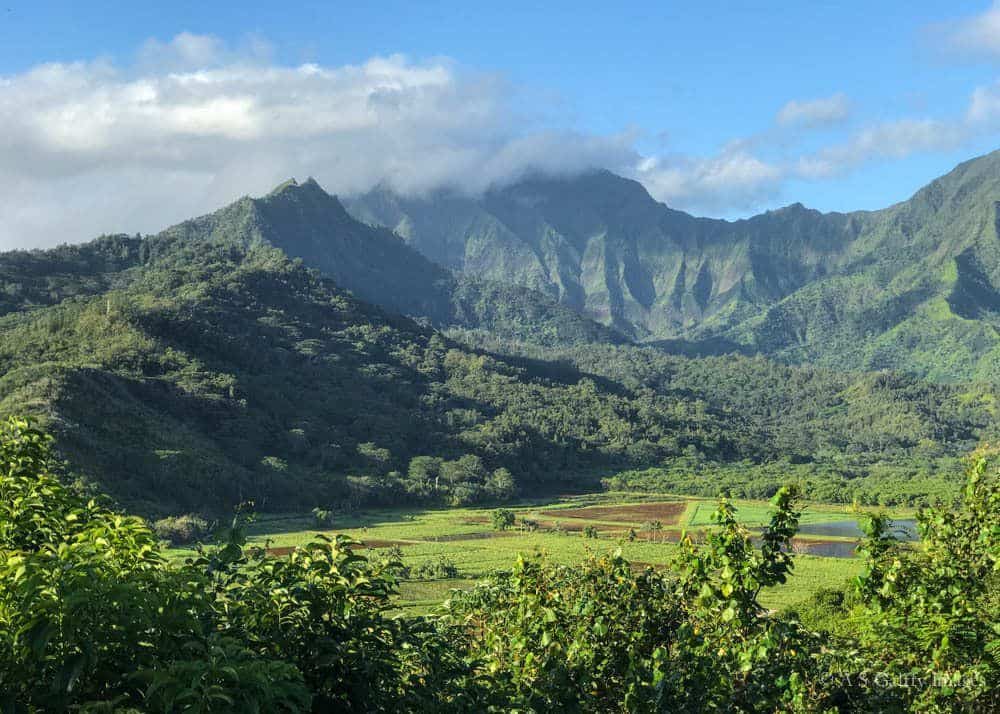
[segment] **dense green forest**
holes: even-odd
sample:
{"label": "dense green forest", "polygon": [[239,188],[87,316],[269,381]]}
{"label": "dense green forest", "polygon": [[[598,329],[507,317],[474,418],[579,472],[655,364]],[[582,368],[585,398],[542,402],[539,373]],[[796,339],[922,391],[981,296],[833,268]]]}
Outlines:
{"label": "dense green forest", "polygon": [[437,614],[402,619],[388,614],[401,563],[389,557],[365,558],[343,537],[316,540],[279,559],[247,545],[241,516],[183,563],[169,563],[145,522],[107,510],[61,483],[46,436],[16,418],[0,426],[0,703],[5,711],[168,712],[408,712],[445,711],[814,712],[995,711],[1000,704],[1000,461],[995,451],[980,451],[970,457],[961,507],[929,509],[919,515],[922,543],[907,545],[890,537],[891,522],[876,512],[866,520],[865,571],[854,583],[833,584],[796,612],[767,613],[757,599],[762,587],[781,585],[796,566],[788,547],[801,516],[795,488],[781,488],[773,499],[771,518],[755,546],[729,501],[720,501],[713,530],[702,544],[684,540],[671,570],[635,569],[618,555],[596,556],[576,567],[554,567],[537,558],[523,559],[466,594],[457,593]]}
{"label": "dense green forest", "polygon": [[[820,464],[821,478],[840,482],[869,474],[872,464],[914,465],[920,474],[955,473],[953,458],[983,438],[994,415],[993,393],[984,387],[935,386],[892,375],[843,375],[784,367],[759,359],[692,360],[629,346],[536,347],[536,357],[472,348],[360,301],[269,244],[217,237],[199,240],[174,229],[150,238],[111,237],[46,254],[7,254],[4,264],[5,292],[20,301],[0,321],[0,410],[38,414],[54,430],[72,471],[131,507],[147,512],[214,511],[253,497],[266,509],[395,502],[399,499],[461,504],[553,490],[594,487],[614,471],[694,464],[689,477],[705,471],[698,464],[765,464],[783,459]],[[504,313],[507,292],[494,290],[474,313]],[[901,501],[926,493],[921,482],[910,488],[899,478]],[[764,491],[772,494],[783,479],[774,472]],[[674,481],[699,493],[709,486]]]}
{"label": "dense green forest", "polygon": [[713,496],[724,490],[736,496],[768,499],[782,482],[796,480],[810,498],[825,502],[915,505],[953,498],[960,483],[958,457],[982,442],[995,442],[998,428],[996,387],[990,383],[938,384],[897,373],[849,373],[809,367],[792,367],[758,356],[730,355],[692,359],[645,346],[592,344],[549,349],[498,338],[482,331],[452,330],[447,334],[466,345],[515,360],[555,360],[597,379],[606,379],[634,393],[671,398],[695,398],[707,409],[725,416],[762,438],[763,457],[720,461],[696,450],[645,469],[624,471],[603,481],[610,489],[689,493]]}
{"label": "dense green forest", "polygon": [[[101,489],[137,508],[177,510],[224,508],[249,497],[272,509],[421,497],[459,504],[581,478],[581,472],[642,464],[693,448],[720,458],[758,453],[753,434],[735,429],[695,400],[639,395],[548,365],[530,368],[464,349],[427,328],[361,303],[274,248],[210,242],[153,240],[145,249],[152,255],[120,289],[0,317],[0,391],[3,411],[29,410],[47,419],[59,436],[59,446],[78,474],[96,478]],[[133,249],[132,239],[121,239],[122,251]]]}

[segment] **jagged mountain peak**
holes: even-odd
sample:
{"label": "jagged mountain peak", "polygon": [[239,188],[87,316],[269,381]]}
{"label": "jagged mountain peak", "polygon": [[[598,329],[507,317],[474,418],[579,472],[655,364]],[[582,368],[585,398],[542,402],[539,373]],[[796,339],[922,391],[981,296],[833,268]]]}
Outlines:
{"label": "jagged mountain peak", "polygon": [[231,242],[241,246],[264,245],[276,248],[293,258],[297,258],[362,299],[393,312],[425,319],[438,326],[489,330],[502,338],[558,344],[585,342],[620,342],[625,339],[614,331],[593,322],[548,297],[507,281],[493,283],[474,279],[459,281],[452,272],[427,258],[390,230],[354,219],[341,202],[311,178],[301,183],[292,178],[260,198],[246,197],[207,216],[187,221],[164,232],[174,239]]}
{"label": "jagged mountain peak", "polygon": [[790,361],[835,361],[847,353],[850,367],[879,369],[904,364],[917,373],[925,369],[889,346],[891,331],[913,319],[944,318],[950,340],[969,345],[966,356],[944,374],[968,374],[999,339],[995,333],[974,336],[935,305],[962,304],[962,314],[995,316],[994,304],[973,304],[979,297],[1000,294],[1000,238],[997,231],[997,206],[1000,201],[1000,151],[967,161],[915,193],[909,200],[881,210],[826,214],[798,203],[734,222],[697,217],[660,204],[637,182],[606,171],[588,171],[572,177],[530,177],[478,197],[401,197],[385,191],[346,199],[347,211],[372,224],[389,226],[425,255],[464,274],[517,283],[548,294],[585,315],[641,338],[702,341],[721,339],[742,349],[780,355]]}
{"label": "jagged mountain peak", "polygon": [[274,202],[297,202],[316,208],[322,208],[346,215],[346,211],[338,197],[327,192],[313,177],[309,177],[303,182],[298,182],[295,178],[291,178],[281,184],[264,196],[253,200],[257,202],[266,204]]}
{"label": "jagged mountain peak", "polygon": [[291,177],[276,186],[266,195],[271,196],[280,194],[286,190],[298,187],[298,181],[293,177]]}

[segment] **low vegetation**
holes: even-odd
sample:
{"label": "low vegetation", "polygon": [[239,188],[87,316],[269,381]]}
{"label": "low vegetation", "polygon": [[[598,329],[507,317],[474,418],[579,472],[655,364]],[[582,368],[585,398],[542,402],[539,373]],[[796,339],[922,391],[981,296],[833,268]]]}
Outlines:
{"label": "low vegetation", "polygon": [[800,605],[800,614],[770,612],[760,601],[765,587],[781,588],[796,569],[790,546],[802,516],[796,488],[780,488],[759,534],[742,525],[733,503],[721,501],[703,538],[682,540],[669,569],[635,568],[619,554],[594,555],[577,567],[524,557],[467,593],[456,593],[437,615],[392,617],[399,565],[395,558],[365,558],[347,536],[317,538],[278,558],[250,543],[240,515],[208,545],[179,561],[165,558],[155,533],[137,518],[118,515],[60,482],[48,437],[21,420],[10,420],[0,433],[0,685],[5,711],[329,711],[782,711],[995,711],[1000,702],[1000,454],[983,450],[971,456],[960,508],[930,508],[917,515],[922,541],[913,545],[890,538],[887,517],[875,512],[866,523],[864,570],[854,583]]}
{"label": "low vegetation", "polygon": [[185,545],[192,544],[203,539],[210,534],[210,525],[207,520],[199,516],[190,514],[180,516],[163,518],[156,521],[152,524],[153,531],[160,539],[168,542],[173,545]]}

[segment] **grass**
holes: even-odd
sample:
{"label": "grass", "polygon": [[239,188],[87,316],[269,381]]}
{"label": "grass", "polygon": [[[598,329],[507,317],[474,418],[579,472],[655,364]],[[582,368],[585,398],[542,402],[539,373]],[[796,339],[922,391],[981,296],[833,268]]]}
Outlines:
{"label": "grass", "polygon": [[[804,509],[800,522],[804,524],[845,520],[853,520],[857,518],[844,505],[810,504]],[[737,500],[738,514],[740,521],[749,526],[759,526],[764,524],[770,519],[770,505],[764,501]],[[711,515],[715,508],[715,501],[703,500],[694,504],[689,516],[688,526],[708,526],[712,524]]]}
{"label": "grass", "polygon": [[[605,493],[568,497],[542,502],[526,502],[512,508],[519,524],[526,520],[538,523],[536,531],[518,529],[502,532],[493,530],[490,520],[491,509],[469,508],[435,509],[373,509],[337,517],[327,526],[318,528],[311,514],[262,514],[250,527],[250,542],[270,548],[286,548],[304,544],[318,535],[346,534],[376,549],[396,545],[402,550],[404,564],[411,566],[443,557],[454,563],[463,577],[445,580],[401,582],[398,602],[402,611],[414,613],[430,612],[445,600],[453,589],[469,589],[493,571],[509,569],[519,555],[541,557],[552,563],[575,564],[593,553],[597,555],[620,549],[624,557],[635,564],[667,568],[677,551],[676,539],[686,530],[696,535],[711,525],[712,500],[659,494]],[[799,555],[790,582],[763,592],[762,603],[773,610],[792,607],[820,588],[840,585],[860,572],[861,564],[857,559]],[[811,504],[803,512],[802,523],[815,523],[854,519],[843,507]],[[759,527],[768,519],[769,507],[765,502],[736,500],[737,515],[749,528]],[[664,530],[652,533],[641,530],[646,523],[660,518]],[[803,544],[845,539],[801,536]],[[582,530],[591,525],[599,537],[584,537]],[[171,553],[178,558],[192,551],[176,549]],[[636,530],[636,537],[629,541],[628,530]]]}

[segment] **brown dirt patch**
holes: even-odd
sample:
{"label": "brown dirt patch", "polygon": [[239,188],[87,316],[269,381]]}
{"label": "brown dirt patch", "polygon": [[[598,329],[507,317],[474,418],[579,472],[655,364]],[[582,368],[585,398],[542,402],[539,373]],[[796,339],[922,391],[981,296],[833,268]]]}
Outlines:
{"label": "brown dirt patch", "polygon": [[361,541],[364,548],[375,549],[386,548],[396,546],[414,545],[413,541],[378,539],[365,539]]}
{"label": "brown dirt patch", "polygon": [[[400,546],[413,545],[413,541],[390,540],[376,539],[366,539],[362,541],[360,546],[356,546],[355,549],[375,549],[386,548],[398,545]],[[295,549],[295,546],[266,548],[266,555],[270,557],[282,557],[290,555]]]}
{"label": "brown dirt patch", "polygon": [[[582,532],[587,528],[589,524],[573,522],[572,521],[536,520],[537,527],[538,531],[543,532],[556,529],[566,532],[570,532],[577,533]],[[612,531],[597,528],[597,532],[605,536]]]}
{"label": "brown dirt patch", "polygon": [[640,524],[644,522],[658,520],[665,525],[676,525],[686,508],[687,503],[683,501],[675,502],[626,504],[614,506],[597,506],[569,509],[550,510],[541,512],[547,516],[557,518],[570,518],[603,521]]}

